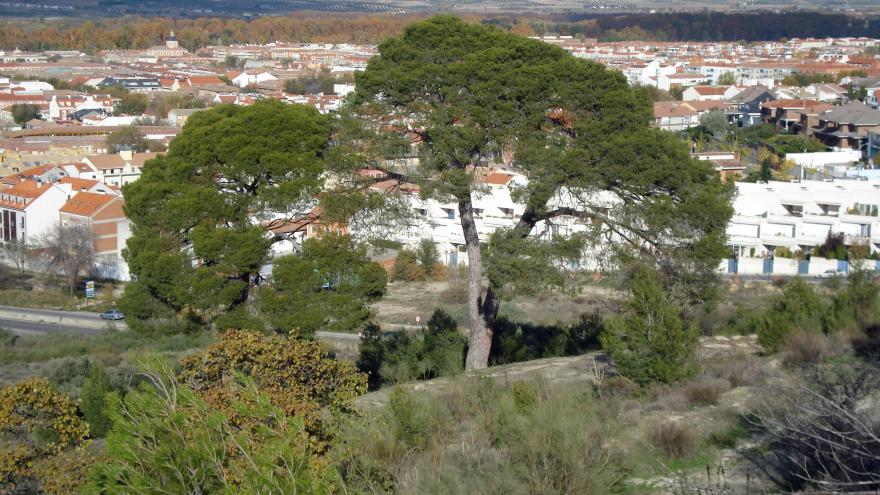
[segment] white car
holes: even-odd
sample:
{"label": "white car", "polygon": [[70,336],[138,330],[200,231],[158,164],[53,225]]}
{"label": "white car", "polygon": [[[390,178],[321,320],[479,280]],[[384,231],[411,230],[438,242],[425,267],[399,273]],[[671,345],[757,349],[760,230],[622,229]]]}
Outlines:
{"label": "white car", "polygon": [[841,276],[845,276],[846,272],[840,270],[834,269],[830,269],[823,272],[818,275],[819,278],[831,278]]}

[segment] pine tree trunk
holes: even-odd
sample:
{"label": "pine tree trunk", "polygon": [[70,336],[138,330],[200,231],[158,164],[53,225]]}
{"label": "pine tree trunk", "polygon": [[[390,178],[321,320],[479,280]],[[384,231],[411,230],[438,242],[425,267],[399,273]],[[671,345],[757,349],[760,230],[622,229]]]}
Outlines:
{"label": "pine tree trunk", "polygon": [[492,331],[484,317],[481,296],[482,263],[479,236],[473,216],[473,206],[470,196],[459,200],[458,204],[461,223],[468,256],[467,298],[469,326],[470,330],[468,351],[465,366],[466,371],[483,369],[487,367],[492,338]]}

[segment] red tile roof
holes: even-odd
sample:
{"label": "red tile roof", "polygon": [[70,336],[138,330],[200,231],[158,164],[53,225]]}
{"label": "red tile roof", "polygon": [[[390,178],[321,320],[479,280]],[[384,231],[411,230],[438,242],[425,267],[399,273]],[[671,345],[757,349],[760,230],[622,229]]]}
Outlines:
{"label": "red tile roof", "polygon": [[120,197],[110,194],[106,194],[86,192],[80,192],[67,201],[63,207],[59,210],[60,212],[79,216],[90,217],[96,214],[108,204]]}

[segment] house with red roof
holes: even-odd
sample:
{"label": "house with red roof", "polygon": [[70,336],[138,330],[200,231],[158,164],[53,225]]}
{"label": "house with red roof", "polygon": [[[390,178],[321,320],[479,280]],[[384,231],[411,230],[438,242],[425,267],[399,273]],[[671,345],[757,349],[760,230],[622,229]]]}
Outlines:
{"label": "house with red roof", "polygon": [[70,184],[50,183],[22,178],[19,182],[0,191],[0,238],[3,242],[18,241],[28,243],[33,243],[37,241],[50,230],[57,222],[59,209],[74,193]]}
{"label": "house with red roof", "polygon": [[682,92],[682,101],[725,101],[739,93],[743,88],[734,85],[728,86],[720,86],[699,85],[689,87]]}

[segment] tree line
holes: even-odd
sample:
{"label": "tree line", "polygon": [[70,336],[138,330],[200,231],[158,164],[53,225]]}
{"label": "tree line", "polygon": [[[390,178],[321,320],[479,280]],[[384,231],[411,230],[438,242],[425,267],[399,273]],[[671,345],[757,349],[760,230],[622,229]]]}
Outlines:
{"label": "tree line", "polygon": [[[239,43],[267,43],[279,40],[293,42],[376,43],[403,32],[406,26],[421,17],[417,15],[394,16],[366,14],[315,16],[298,14],[290,16],[267,16],[251,20],[208,17],[193,19],[151,18],[130,18],[93,20],[7,21],[0,23],[0,47],[5,49],[40,50],[79,50],[89,53],[111,49],[143,49],[162,43],[170,30],[174,30],[182,46],[192,51],[206,46]],[[799,37],[832,37],[855,36],[880,37],[880,20],[876,17],[856,17],[843,14],[826,14],[811,12],[778,12],[759,11],[752,13],[689,13],[570,16],[467,16],[469,20],[485,23],[527,36],[553,34],[597,38],[604,41],[637,40],[682,41],[757,41]]]}

